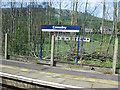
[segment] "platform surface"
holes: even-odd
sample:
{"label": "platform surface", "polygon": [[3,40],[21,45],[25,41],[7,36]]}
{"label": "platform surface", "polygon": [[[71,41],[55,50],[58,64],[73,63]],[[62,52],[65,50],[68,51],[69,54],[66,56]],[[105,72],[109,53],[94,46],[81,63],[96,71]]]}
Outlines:
{"label": "platform surface", "polygon": [[53,67],[41,65],[31,64],[15,61],[7,60],[2,60],[2,63],[0,64],[0,68],[2,68],[2,73],[4,73],[12,75],[20,76],[33,79],[38,80],[39,80],[51,83],[53,86],[54,88],[54,84],[57,84],[59,88],[60,86],[58,85],[61,85],[69,87],[86,88],[118,88],[120,84],[119,76],[117,75],[108,75],[96,73],[89,72],[75,71],[71,70],[61,69],[57,67]]}

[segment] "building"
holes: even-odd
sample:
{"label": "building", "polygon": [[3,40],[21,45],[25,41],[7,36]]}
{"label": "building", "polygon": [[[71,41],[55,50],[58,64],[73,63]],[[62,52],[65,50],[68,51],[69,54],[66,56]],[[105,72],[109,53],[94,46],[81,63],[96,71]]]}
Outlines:
{"label": "building", "polygon": [[[112,28],[107,27],[109,26],[104,26],[103,29],[103,33],[106,34],[112,34]],[[100,28],[100,33],[102,33],[102,25]]]}
{"label": "building", "polygon": [[94,33],[93,28],[88,28],[90,27],[86,28],[85,29],[85,33],[93,33],[93,31]]}
{"label": "building", "polygon": [[[70,41],[71,39],[71,37],[68,35],[58,35],[60,36],[55,36],[55,40],[59,40]],[[90,37],[84,37],[84,40],[83,37],[80,37],[79,41],[82,41],[82,38],[84,42],[90,42],[90,40],[91,42]],[[76,37],[72,37],[73,42],[74,40],[75,42],[75,38],[77,42],[78,40],[78,36]]]}
{"label": "building", "polygon": [[118,33],[119,35],[120,33],[120,29],[117,29]]}
{"label": "building", "polygon": [[[112,28],[107,27],[109,26],[104,26],[103,28],[104,34],[112,34]],[[102,25],[100,28],[100,32],[102,33]],[[117,30],[119,35],[120,31],[118,28]]]}

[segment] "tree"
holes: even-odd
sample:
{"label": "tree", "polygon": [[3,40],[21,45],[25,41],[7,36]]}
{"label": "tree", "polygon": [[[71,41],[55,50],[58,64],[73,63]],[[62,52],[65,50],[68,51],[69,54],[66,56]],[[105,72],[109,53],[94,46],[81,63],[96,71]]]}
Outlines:
{"label": "tree", "polygon": [[61,0],[60,1],[59,6],[59,11],[58,20],[58,24],[59,26],[61,19],[60,21],[61,15]]}
{"label": "tree", "polygon": [[[61,24],[61,0],[60,0],[59,7],[59,12],[58,21],[58,25]],[[57,40],[57,55],[59,55],[59,40]],[[59,32],[58,31],[57,36],[59,36]]]}
{"label": "tree", "polygon": [[[52,9],[52,5],[51,0],[50,0],[49,5],[50,3],[49,10],[49,25],[51,25],[52,15],[51,16]],[[49,54],[50,56],[51,46],[51,33],[49,31]]]}
{"label": "tree", "polygon": [[[73,0],[73,4],[71,0],[71,3],[73,8],[71,9],[73,9],[72,12],[71,25],[74,25],[74,7],[75,1]],[[73,37],[73,33],[71,31],[70,36],[70,50],[73,54],[73,43],[72,39]]]}
{"label": "tree", "polygon": [[106,55],[107,57],[108,53],[110,46],[111,43],[114,35],[116,35],[116,39],[117,37],[117,0],[115,0],[114,5],[114,11],[113,24],[112,33],[109,39],[108,48],[107,46]]}
{"label": "tree", "polygon": [[87,10],[88,0],[86,0],[85,10],[85,14],[83,23],[82,32],[82,38],[81,36],[82,41],[80,51],[81,57],[80,60],[82,65],[82,57],[84,56],[82,56],[84,48],[83,50],[83,41],[85,34],[85,30],[86,22],[86,18]]}
{"label": "tree", "polygon": [[76,4],[75,13],[75,25],[77,25],[77,10],[78,4],[78,0],[76,0]]}
{"label": "tree", "polygon": [[101,36],[100,49],[100,54],[102,50],[103,37],[104,33],[104,25],[105,13],[105,0],[104,1],[103,8],[103,12],[102,21],[102,25]]}
{"label": "tree", "polygon": [[[77,12],[78,0],[76,0],[76,4],[75,13],[75,25],[77,25]],[[76,38],[75,39],[74,46],[75,44],[74,49],[74,54],[76,50]],[[75,32],[75,37],[76,37],[76,33]]]}

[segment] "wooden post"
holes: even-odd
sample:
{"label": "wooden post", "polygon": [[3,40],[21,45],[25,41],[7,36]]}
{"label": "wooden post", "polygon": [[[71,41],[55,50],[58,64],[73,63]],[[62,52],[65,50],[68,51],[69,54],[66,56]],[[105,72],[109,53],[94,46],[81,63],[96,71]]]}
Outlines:
{"label": "wooden post", "polygon": [[118,48],[118,36],[115,40],[114,52],[113,59],[113,74],[115,74],[116,70],[116,64],[117,60]]}
{"label": "wooden post", "polygon": [[5,59],[9,58],[8,57],[8,36],[6,32],[5,37]]}
{"label": "wooden post", "polygon": [[53,66],[54,66],[54,54],[55,42],[55,35],[52,35],[52,39],[51,48],[51,60],[50,65]]}

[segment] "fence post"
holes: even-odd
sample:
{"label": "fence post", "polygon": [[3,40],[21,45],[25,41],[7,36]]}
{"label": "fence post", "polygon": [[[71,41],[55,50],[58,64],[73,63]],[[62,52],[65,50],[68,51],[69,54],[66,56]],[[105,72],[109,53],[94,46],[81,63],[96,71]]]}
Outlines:
{"label": "fence post", "polygon": [[8,36],[6,32],[5,37],[5,59],[9,58],[8,57]]}
{"label": "fence post", "polygon": [[116,64],[117,60],[118,48],[118,38],[116,38],[115,41],[114,51],[113,60],[113,68],[112,66],[113,70],[113,74],[115,74],[116,70]]}
{"label": "fence post", "polygon": [[55,35],[52,35],[52,39],[51,48],[51,60],[50,65],[53,66],[54,66],[54,54],[55,42]]}

